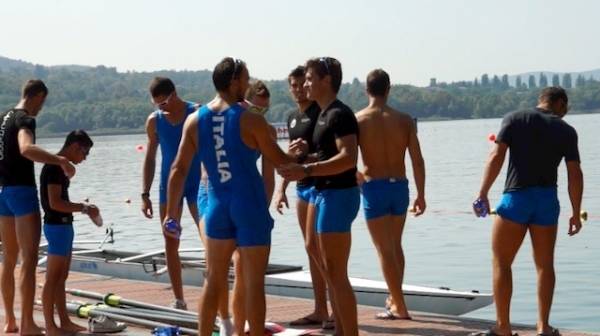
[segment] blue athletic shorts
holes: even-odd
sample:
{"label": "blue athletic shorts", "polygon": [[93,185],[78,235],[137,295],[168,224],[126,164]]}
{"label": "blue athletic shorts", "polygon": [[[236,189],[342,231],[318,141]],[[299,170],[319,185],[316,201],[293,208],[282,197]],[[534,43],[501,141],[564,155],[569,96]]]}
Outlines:
{"label": "blue athletic shorts", "polygon": [[271,243],[271,233],[274,222],[269,212],[264,199],[257,200],[256,196],[225,193],[220,193],[218,198],[212,188],[208,192],[207,203],[204,214],[205,229],[207,236],[213,239],[235,239],[238,247],[263,246],[269,246]]}
{"label": "blue athletic shorts", "polygon": [[[185,198],[188,204],[191,203],[196,203],[198,198],[199,183],[191,183],[186,181],[184,188],[183,196],[181,202],[183,201],[183,198]],[[159,200],[160,204],[166,204],[167,200],[167,187],[166,183],[160,185],[159,192]]]}
{"label": "blue athletic shorts", "polygon": [[315,201],[316,211],[317,209],[316,227],[317,233],[343,233],[350,232],[352,223],[356,217],[360,206],[360,191],[357,187],[342,189],[326,189],[317,191],[317,195]]}
{"label": "blue athletic shorts", "polygon": [[37,188],[32,186],[0,186],[0,216],[13,217],[18,217],[39,212],[39,203],[37,191]]}
{"label": "blue athletic shorts", "polygon": [[307,203],[315,204],[316,193],[316,189],[312,186],[297,186],[296,188],[296,192],[297,198]]}
{"label": "blue athletic shorts", "polygon": [[48,242],[48,255],[55,255],[67,257],[71,254],[74,236],[73,224],[52,224],[44,223],[43,229],[45,237]]}
{"label": "blue athletic shorts", "polygon": [[208,200],[208,194],[207,185],[203,183],[200,183],[198,191],[197,203],[198,213],[198,219],[202,219],[206,211]]}
{"label": "blue athletic shorts", "polygon": [[400,179],[394,178],[387,178],[383,179],[375,179],[363,183],[361,187],[364,213],[367,220],[373,219],[389,215],[401,216],[406,215],[409,202],[409,195],[408,180],[404,178]]}
{"label": "blue athletic shorts", "polygon": [[530,187],[523,189],[504,193],[496,209],[497,214],[504,218],[520,224],[534,224],[546,226],[557,225],[560,212],[560,205],[558,200],[556,187]]}

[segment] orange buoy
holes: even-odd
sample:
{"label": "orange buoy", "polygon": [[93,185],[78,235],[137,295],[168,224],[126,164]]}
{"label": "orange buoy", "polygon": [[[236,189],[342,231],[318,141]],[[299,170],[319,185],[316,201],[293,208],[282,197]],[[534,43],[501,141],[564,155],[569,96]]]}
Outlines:
{"label": "orange buoy", "polygon": [[496,135],[494,133],[490,133],[488,136],[488,140],[492,142],[495,142],[496,140]]}
{"label": "orange buoy", "polygon": [[139,152],[143,152],[144,150],[144,146],[140,144],[136,146],[136,150]]}

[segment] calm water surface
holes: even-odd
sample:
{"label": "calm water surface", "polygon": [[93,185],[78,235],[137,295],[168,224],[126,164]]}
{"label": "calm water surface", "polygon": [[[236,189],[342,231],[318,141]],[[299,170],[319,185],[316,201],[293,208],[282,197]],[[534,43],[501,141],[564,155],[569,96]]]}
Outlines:
{"label": "calm water surface", "polygon": [[[454,289],[491,291],[490,219],[478,219],[470,214],[470,205],[478,190],[484,164],[491,146],[487,136],[498,131],[500,119],[459,121],[425,122],[419,124],[419,134],[427,168],[427,181],[426,192],[428,208],[424,217],[408,219],[404,237],[406,260],[406,283],[438,287],[443,285]],[[600,170],[600,115],[567,116],[567,121],[577,128],[579,135],[579,141],[586,186],[583,207],[591,214],[580,235],[571,238],[567,234],[570,209],[566,187],[566,171],[563,164],[559,171],[559,192],[562,208],[556,252],[557,283],[551,321],[560,328],[590,331],[600,331]],[[94,137],[95,145],[88,160],[78,167],[78,172],[71,185],[72,200],[82,200],[87,197],[101,208],[105,223],[114,223],[116,234],[115,248],[146,251],[162,248],[162,238],[158,219],[150,220],[143,218],[140,209],[141,176],[143,153],[136,151],[136,146],[145,142],[143,135]],[[513,267],[514,291],[512,310],[512,321],[532,324],[536,322],[536,275],[531,254],[531,246],[527,238]],[[283,263],[308,265],[294,211],[290,209],[282,216],[272,210],[275,223],[271,261]],[[352,276],[382,279],[377,258],[361,212],[353,225],[353,240],[350,270]],[[76,239],[101,239],[104,231],[80,216],[76,216]],[[199,247],[200,243],[190,217],[185,215],[182,241],[183,247]],[[503,171],[489,196],[492,202],[498,202],[505,176]],[[62,144],[62,139],[40,139],[39,144],[56,151]],[[490,307],[469,314],[473,317],[494,318],[494,310]],[[292,186],[287,193],[291,204],[296,201]],[[152,191],[152,199],[156,204],[158,197],[156,183]]]}

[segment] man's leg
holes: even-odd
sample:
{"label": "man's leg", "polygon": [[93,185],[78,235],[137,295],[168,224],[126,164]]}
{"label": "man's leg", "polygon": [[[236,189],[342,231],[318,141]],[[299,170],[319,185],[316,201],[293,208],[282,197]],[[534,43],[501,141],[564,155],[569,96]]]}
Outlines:
{"label": "man's leg", "polygon": [[[42,293],[43,313],[45,321],[46,335],[52,336],[55,335],[69,335],[70,333],[65,330],[61,330],[55,322],[54,317],[54,306],[59,304],[58,299],[61,286],[65,285],[62,283],[64,270],[68,264],[68,257],[50,254],[48,256],[46,267],[46,277]],[[64,287],[62,291],[64,294]]]}
{"label": "man's leg", "polygon": [[201,336],[211,336],[213,329],[219,301],[219,297],[223,286],[227,286],[227,278],[229,270],[229,266],[232,254],[236,247],[236,243],[234,239],[228,239],[224,240],[207,238],[206,252],[207,266],[206,279],[199,305],[199,331]]}
{"label": "man's leg", "polygon": [[[188,204],[188,208],[190,212],[197,224],[200,237],[204,247],[206,248],[207,244],[206,239],[205,225],[203,216],[199,217],[200,214],[198,206],[189,202]],[[229,289],[228,284],[224,288],[219,298],[219,305],[218,312],[219,316],[222,320],[226,320],[230,318],[229,309]],[[196,213],[196,217],[194,217],[193,213]]]}
{"label": "man's leg", "polygon": [[246,298],[244,284],[244,273],[240,255],[237,249],[233,254],[234,273],[234,278],[232,298],[232,308],[234,324],[234,329],[238,335],[244,335],[245,323],[247,319],[246,308]]}
{"label": "man's leg", "polygon": [[33,213],[15,218],[15,230],[18,243],[20,248],[22,259],[20,278],[20,284],[22,305],[21,322],[21,331],[22,335],[39,335],[43,334],[41,329],[35,323],[33,317],[33,309],[36,286],[36,270],[38,259],[39,248],[41,229],[41,219],[38,211]]}
{"label": "man's leg", "polygon": [[68,277],[72,256],[68,255],[67,262],[63,270],[62,275],[61,281],[58,287],[56,292],[55,303],[56,307],[59,317],[61,329],[74,333],[80,332],[86,330],[86,328],[76,324],[70,319],[66,305],[66,292],[65,294],[66,281]]}
{"label": "man's leg", "polygon": [[14,311],[15,282],[14,278],[14,274],[19,252],[19,248],[16,237],[14,217],[0,216],[0,236],[2,237],[3,257],[2,263],[1,286],[2,295],[5,311],[5,324],[3,330],[7,333],[17,332],[18,328]]}
{"label": "man's leg", "polygon": [[554,254],[557,232],[557,225],[547,226],[542,226],[533,224],[529,226],[529,230],[532,241],[533,255],[537,271],[538,295],[538,316],[537,329],[538,333],[551,334],[551,327],[549,323],[549,317],[551,309],[555,284]]}
{"label": "man's leg", "polygon": [[318,236],[322,254],[324,261],[325,271],[329,290],[333,293],[334,303],[334,311],[336,314],[336,328],[341,330],[337,333],[347,336],[351,336],[358,335],[357,310],[357,305],[354,293],[348,278],[347,267],[351,244],[351,232],[345,233],[320,233]]}
{"label": "man's leg", "polygon": [[315,207],[314,205],[299,199],[296,204],[297,214],[299,224],[305,243],[305,248],[308,256],[309,266],[313,287],[314,299],[315,303],[314,312],[291,323],[298,322],[297,323],[314,321],[321,322],[328,320],[327,294],[327,290],[325,278],[323,275],[323,270],[320,264],[322,259],[319,250],[316,233],[314,229]]}
{"label": "man's leg", "polygon": [[510,305],[512,293],[512,270],[511,266],[527,231],[527,226],[505,219],[500,216],[496,216],[493,226],[492,235],[493,267],[493,288],[497,319],[495,328],[495,332],[501,335],[510,335],[512,332],[510,322]]}
{"label": "man's leg", "polygon": [[[179,254],[178,252],[180,241],[177,239],[163,235],[165,243],[165,250],[167,266],[173,292],[176,300],[184,300],[182,285],[181,264]],[[164,221],[166,213],[166,204],[160,204],[160,218],[161,226]],[[177,221],[180,222],[182,208],[180,206]]]}
{"label": "man's leg", "polygon": [[376,218],[367,220],[368,229],[379,256],[381,267],[393,302],[390,309],[394,314],[401,318],[408,318],[409,314],[403,296],[402,288],[404,269],[404,257],[401,242],[406,216],[383,216]]}
{"label": "man's leg", "polygon": [[267,269],[270,250],[270,246],[253,246],[251,247],[239,247],[238,249],[243,267],[243,276],[246,300],[245,301],[247,318],[250,328],[250,336],[264,336],[264,326],[266,313],[265,282],[265,274]]}

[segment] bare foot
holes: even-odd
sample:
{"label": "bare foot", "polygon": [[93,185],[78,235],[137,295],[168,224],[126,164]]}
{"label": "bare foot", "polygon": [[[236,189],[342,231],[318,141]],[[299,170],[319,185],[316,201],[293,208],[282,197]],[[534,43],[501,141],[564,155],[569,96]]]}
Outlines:
{"label": "bare foot", "polygon": [[60,328],[47,328],[46,331],[45,335],[48,336],[68,336],[73,335],[73,333],[62,329]]}
{"label": "bare foot", "polygon": [[20,330],[19,329],[17,325],[16,320],[12,319],[13,320],[7,320],[3,329],[4,331],[4,333],[16,333]]}
{"label": "bare foot", "polygon": [[33,323],[32,325],[25,327],[26,326],[21,326],[21,331],[20,335],[25,336],[36,336],[45,335],[44,330]]}
{"label": "bare foot", "polygon": [[75,333],[85,331],[87,330],[87,328],[76,324],[69,320],[68,322],[62,323],[61,324],[61,329],[62,329],[69,332]]}

